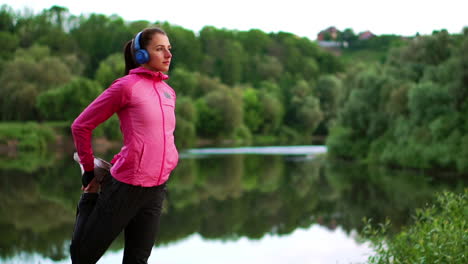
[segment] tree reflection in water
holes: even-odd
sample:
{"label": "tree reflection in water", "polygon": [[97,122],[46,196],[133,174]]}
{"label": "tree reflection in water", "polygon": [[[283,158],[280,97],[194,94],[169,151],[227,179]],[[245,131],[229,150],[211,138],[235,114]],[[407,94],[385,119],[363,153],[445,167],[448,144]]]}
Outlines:
{"label": "tree reflection in water", "polygon": [[[338,225],[347,232],[362,229],[362,217],[372,218],[379,222],[388,217],[399,226],[408,223],[411,212],[433,199],[435,193],[444,189],[462,190],[463,184],[437,180],[421,173],[386,170],[347,163],[327,161],[324,157],[309,158],[299,156],[263,155],[237,155],[198,156],[182,159],[170,179],[168,197],[166,201],[158,244],[168,244],[199,233],[203,238],[226,241],[244,238],[259,239],[268,234],[282,235],[289,234],[300,227],[306,228],[316,223],[334,230]],[[68,259],[68,247],[75,215],[75,204],[80,195],[79,180],[79,170],[69,154],[57,153],[57,155],[32,155],[20,156],[15,159],[0,157],[0,259],[10,259],[22,254],[38,254],[53,260]],[[121,238],[112,245],[111,250],[119,250],[124,247]]]}

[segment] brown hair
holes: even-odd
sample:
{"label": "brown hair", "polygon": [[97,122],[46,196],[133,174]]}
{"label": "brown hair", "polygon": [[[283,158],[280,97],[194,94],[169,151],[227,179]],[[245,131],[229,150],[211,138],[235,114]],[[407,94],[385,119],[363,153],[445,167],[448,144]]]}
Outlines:
{"label": "brown hair", "polygon": [[[129,74],[129,71],[140,66],[135,60],[134,55],[134,47],[133,42],[135,38],[133,38],[133,39],[127,42],[124,47],[125,69],[125,75]],[[141,48],[146,48],[154,35],[157,34],[167,35],[165,31],[160,28],[156,27],[151,27],[153,28],[147,28],[143,30],[141,35],[139,39],[141,43],[139,43]]]}

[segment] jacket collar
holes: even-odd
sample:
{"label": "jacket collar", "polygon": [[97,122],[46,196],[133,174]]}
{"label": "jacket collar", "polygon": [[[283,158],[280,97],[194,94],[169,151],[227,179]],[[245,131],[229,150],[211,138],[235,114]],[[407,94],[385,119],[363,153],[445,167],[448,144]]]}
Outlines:
{"label": "jacket collar", "polygon": [[169,76],[161,72],[158,72],[152,71],[141,66],[140,67],[130,70],[129,74],[141,74],[146,76],[152,79],[158,80],[160,81],[165,80],[169,78]]}

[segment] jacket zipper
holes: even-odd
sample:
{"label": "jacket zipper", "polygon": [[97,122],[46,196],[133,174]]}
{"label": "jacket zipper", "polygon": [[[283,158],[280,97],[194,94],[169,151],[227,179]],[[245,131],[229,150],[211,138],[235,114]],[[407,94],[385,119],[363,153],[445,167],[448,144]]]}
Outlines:
{"label": "jacket zipper", "polygon": [[163,109],[161,97],[156,85],[156,81],[153,81],[153,86],[158,96],[160,108],[161,110],[162,121],[163,125],[162,124],[163,132],[163,143],[164,141],[163,150],[163,157],[160,172],[157,182],[157,187],[158,185],[159,187],[162,176],[162,174],[165,162],[166,149],[166,145],[165,126],[165,115]]}

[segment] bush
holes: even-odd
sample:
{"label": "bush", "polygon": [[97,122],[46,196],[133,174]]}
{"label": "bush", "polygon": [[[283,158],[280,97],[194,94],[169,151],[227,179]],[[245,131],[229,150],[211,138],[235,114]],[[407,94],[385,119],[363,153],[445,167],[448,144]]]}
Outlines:
{"label": "bush", "polygon": [[369,263],[376,263],[380,264],[391,263],[468,263],[467,244],[468,246],[468,189],[465,189],[464,194],[458,194],[446,192],[437,195],[437,199],[435,204],[425,209],[416,211],[414,224],[404,229],[399,233],[393,237],[386,236],[390,223],[389,221],[377,228],[371,226],[369,220],[363,232],[366,236],[370,238],[377,255],[369,257]]}
{"label": "bush", "polygon": [[6,145],[10,142],[17,141],[17,146],[18,150],[39,151],[43,151],[47,149],[48,144],[53,143],[55,139],[55,135],[53,129],[48,126],[46,126],[31,122],[23,123],[0,123],[0,145]]}
{"label": "bush", "polygon": [[64,85],[58,88],[49,90],[40,94],[37,99],[37,107],[39,110],[42,118],[49,121],[71,121],[75,119],[85,107],[93,101],[103,90],[103,89],[99,83],[82,77],[79,77]]}

